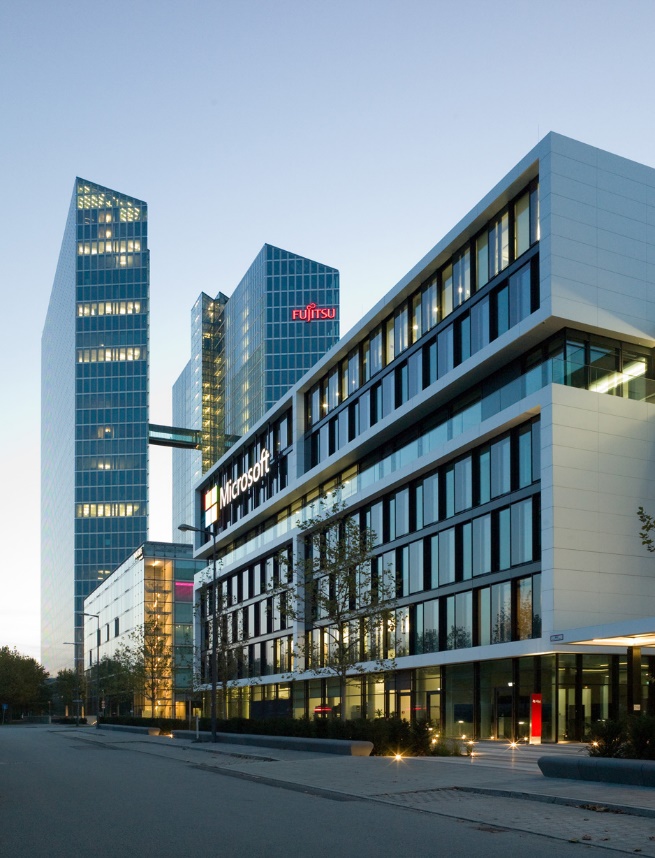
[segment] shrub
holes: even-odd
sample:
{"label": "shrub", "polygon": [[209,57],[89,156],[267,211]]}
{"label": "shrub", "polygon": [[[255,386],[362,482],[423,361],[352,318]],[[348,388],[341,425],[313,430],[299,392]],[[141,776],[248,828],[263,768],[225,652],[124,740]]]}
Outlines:
{"label": "shrub", "polygon": [[629,719],[627,725],[627,753],[631,758],[649,760],[655,760],[655,717],[646,715],[638,715]]}
{"label": "shrub", "polygon": [[[51,723],[55,724],[72,725],[76,725],[77,721],[75,716],[53,716],[51,719]],[[87,717],[79,717],[79,724],[87,724]]]}
{"label": "shrub", "polygon": [[589,755],[595,757],[625,757],[628,751],[626,725],[624,721],[612,720],[595,722],[590,729],[590,743],[588,747]]}
{"label": "shrub", "polygon": [[439,737],[431,744],[430,755],[435,756],[462,756],[463,754],[460,740],[456,739],[450,739]]}

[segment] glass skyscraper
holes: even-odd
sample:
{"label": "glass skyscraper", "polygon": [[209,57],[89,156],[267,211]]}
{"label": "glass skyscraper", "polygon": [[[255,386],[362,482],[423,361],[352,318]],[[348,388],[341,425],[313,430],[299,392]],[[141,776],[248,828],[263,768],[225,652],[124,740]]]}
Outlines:
{"label": "glass skyscraper", "polygon": [[149,256],[147,246],[147,205],[142,201],[78,178],[75,184],[42,337],[42,498],[41,502],[42,660],[51,673],[71,664],[74,652],[64,642],[75,642],[75,663],[82,663],[83,600],[138,546],[148,538],[148,419]]}
{"label": "glass skyscraper", "polygon": [[[201,451],[173,450],[173,540],[179,540],[178,524],[194,522],[193,486],[206,471],[280,399],[339,339],[339,270],[270,245],[265,244],[228,300],[221,292],[214,300],[203,292],[192,308],[191,359],[173,386],[173,421],[174,425],[203,431]],[[192,534],[183,534],[189,541],[193,541]]]}

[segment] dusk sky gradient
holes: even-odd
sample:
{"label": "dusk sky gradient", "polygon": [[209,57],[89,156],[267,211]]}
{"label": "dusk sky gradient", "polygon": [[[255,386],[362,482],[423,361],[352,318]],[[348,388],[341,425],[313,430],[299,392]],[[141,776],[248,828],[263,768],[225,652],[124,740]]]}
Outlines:
{"label": "dusk sky gradient", "polygon": [[[231,293],[265,241],[338,268],[341,274],[341,333],[347,332],[546,132],[553,130],[655,167],[654,59],[655,5],[651,0],[569,0],[488,2],[484,0],[191,0],[186,2],[117,0],[104,4],[64,0],[5,0],[0,11],[0,82],[3,111],[0,147],[3,200],[0,217],[2,294],[0,464],[1,492],[0,641],[38,658],[40,646],[40,340],[75,175],[148,202],[151,263],[151,421],[171,421],[171,387],[190,355],[190,308],[201,291]],[[151,447],[150,539],[171,540],[170,451]]]}

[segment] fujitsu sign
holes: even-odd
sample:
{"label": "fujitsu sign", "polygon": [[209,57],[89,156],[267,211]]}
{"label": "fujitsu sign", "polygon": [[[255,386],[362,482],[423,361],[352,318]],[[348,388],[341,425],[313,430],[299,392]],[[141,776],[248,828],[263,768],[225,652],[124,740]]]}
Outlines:
{"label": "fujitsu sign", "polygon": [[220,488],[220,508],[223,509],[240,495],[262,479],[270,470],[270,454],[267,449],[263,449],[259,461],[253,466],[234,480],[228,480],[225,486]]}
{"label": "fujitsu sign", "polygon": [[310,303],[303,309],[292,309],[291,314],[291,319],[294,320],[309,322],[315,320],[336,319],[336,308],[332,307],[319,307],[314,303]]}

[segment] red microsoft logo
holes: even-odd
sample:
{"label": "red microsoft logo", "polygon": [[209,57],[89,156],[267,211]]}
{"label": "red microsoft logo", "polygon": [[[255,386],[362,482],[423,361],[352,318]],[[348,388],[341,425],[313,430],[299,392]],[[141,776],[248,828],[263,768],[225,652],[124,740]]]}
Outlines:
{"label": "red microsoft logo", "polygon": [[328,319],[336,319],[336,308],[320,308],[314,303],[310,303],[303,309],[292,309],[291,314],[292,320],[299,320],[309,322],[313,320]]}

